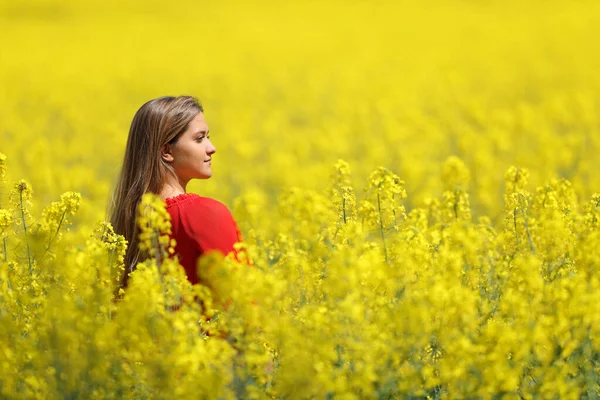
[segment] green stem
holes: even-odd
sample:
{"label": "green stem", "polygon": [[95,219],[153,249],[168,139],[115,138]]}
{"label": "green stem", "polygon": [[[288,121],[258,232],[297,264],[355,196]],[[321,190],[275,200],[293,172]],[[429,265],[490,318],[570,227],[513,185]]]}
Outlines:
{"label": "green stem", "polygon": [[40,261],[40,263],[48,252],[51,246],[53,241],[57,236],[64,220],[64,218],[66,214],[66,210],[65,210],[62,215],[57,228],[53,236],[52,235],[49,242]]}
{"label": "green stem", "polygon": [[159,233],[154,232],[152,239],[152,243],[156,251],[155,262],[156,262],[159,279],[159,283],[161,287],[163,298],[165,310],[168,311],[167,298],[167,294],[163,275],[162,266],[162,260],[163,262],[162,253],[162,248],[160,244],[159,237]]}
{"label": "green stem", "polygon": [[535,254],[536,254],[536,252],[530,232],[524,207],[522,196],[521,199],[521,207],[522,215],[524,219],[524,225],[527,236],[531,252]]}
{"label": "green stem", "polygon": [[9,268],[9,275],[8,273],[7,278],[8,289],[12,291],[13,289],[10,277],[11,274],[10,273],[11,272]]}
{"label": "green stem", "polygon": [[455,215],[455,219],[458,219],[458,198],[456,190],[454,193],[454,197],[453,210]]}
{"label": "green stem", "polygon": [[[394,221],[394,225],[397,230],[399,230],[398,225],[397,216],[395,206],[393,209]],[[395,203],[395,195],[393,195],[392,198],[394,205]]]}
{"label": "green stem", "polygon": [[112,283],[112,267],[114,256],[115,251],[114,250],[109,253],[108,266],[108,291],[109,295],[108,314],[108,319],[111,320],[112,318],[112,296],[113,292]]}
{"label": "green stem", "polygon": [[378,192],[377,195],[378,207],[379,215],[380,229],[382,238],[386,263],[389,263],[387,248],[385,238],[385,233],[383,223],[380,196]]}
{"label": "green stem", "polygon": [[514,208],[513,213],[514,230],[515,232],[516,246],[518,249],[519,241],[517,226],[517,208]]}
{"label": "green stem", "polygon": [[28,264],[30,275],[32,272],[32,265],[31,254],[29,245],[28,240],[27,228],[23,200],[23,191],[20,191],[20,208],[23,225],[23,227],[25,235],[25,239],[27,251]]}
{"label": "green stem", "polygon": [[347,222],[346,214],[345,201],[345,197],[343,191],[342,192],[342,206],[343,216],[344,224],[348,223]]}

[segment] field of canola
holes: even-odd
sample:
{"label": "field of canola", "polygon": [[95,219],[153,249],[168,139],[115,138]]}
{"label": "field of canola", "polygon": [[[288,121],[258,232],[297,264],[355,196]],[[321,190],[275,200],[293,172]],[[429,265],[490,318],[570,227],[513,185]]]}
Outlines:
{"label": "field of canola", "polygon": [[[385,1],[253,1],[21,0],[0,3],[0,375],[0,398],[264,399],[455,398],[599,398],[600,390],[600,145],[600,4],[593,1]],[[139,220],[155,258],[139,265],[124,296],[115,286],[126,244],[105,224],[107,203],[121,164],[129,124],[137,108],[150,98],[191,93],[202,101],[216,151],[211,180],[192,183],[189,190],[227,203],[241,227],[252,267],[218,256],[203,257],[198,268],[205,285],[188,285],[178,264],[160,257],[167,249],[168,222],[160,200],[144,198],[147,211]]]}

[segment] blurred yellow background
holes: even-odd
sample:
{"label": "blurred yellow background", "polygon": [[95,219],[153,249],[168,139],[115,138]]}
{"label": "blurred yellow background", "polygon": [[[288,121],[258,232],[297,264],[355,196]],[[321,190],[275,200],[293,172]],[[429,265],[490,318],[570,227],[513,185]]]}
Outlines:
{"label": "blurred yellow background", "polygon": [[394,1],[306,1],[291,3],[268,1],[71,1],[29,0],[1,2],[0,9],[0,83],[0,150],[9,157],[9,177],[29,179],[41,201],[54,199],[65,190],[80,191],[88,202],[83,214],[95,219],[104,218],[104,208],[120,166],[129,125],[135,111],[148,99],[164,95],[192,94],[202,101],[217,151],[212,180],[194,183],[189,190],[217,198],[230,205],[235,197],[255,187],[274,195],[284,187],[323,189],[334,161],[341,157],[350,163],[359,189],[375,166],[387,166],[406,181],[409,205],[419,205],[425,197],[439,195],[441,164],[451,154],[462,158],[471,170],[471,201],[475,213],[496,217],[501,210],[503,172],[512,164],[530,168],[533,184],[541,184],[548,178],[561,175],[573,181],[577,194],[587,197],[600,186],[598,149],[600,58],[596,50],[600,29],[600,6],[597,2],[437,1],[410,2]]}

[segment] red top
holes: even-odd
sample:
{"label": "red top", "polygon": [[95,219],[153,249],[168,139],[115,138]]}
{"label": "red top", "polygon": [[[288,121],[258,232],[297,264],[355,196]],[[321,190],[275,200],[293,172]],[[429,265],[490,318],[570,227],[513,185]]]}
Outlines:
{"label": "red top", "polygon": [[167,210],[171,217],[172,233],[171,237],[176,241],[175,253],[179,256],[179,262],[184,268],[188,278],[193,285],[199,282],[196,270],[196,264],[198,257],[202,254],[212,250],[217,250],[226,255],[234,250],[234,244],[243,240],[241,233],[229,209],[222,203],[216,200],[191,193],[184,193],[165,200]]}

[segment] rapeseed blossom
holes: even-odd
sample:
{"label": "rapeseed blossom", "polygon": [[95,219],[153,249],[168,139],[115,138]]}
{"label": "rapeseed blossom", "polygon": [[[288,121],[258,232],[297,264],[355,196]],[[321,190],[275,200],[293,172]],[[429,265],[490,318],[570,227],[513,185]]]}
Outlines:
{"label": "rapeseed blossom", "polygon": [[[115,392],[139,397],[154,393],[190,398],[200,394],[225,398],[311,396],[329,393],[349,398],[411,395],[436,397],[476,395],[486,397],[505,392],[516,396],[555,395],[571,397],[597,388],[597,381],[589,378],[598,368],[588,356],[600,351],[591,339],[600,323],[600,313],[590,312],[597,299],[599,282],[592,269],[598,254],[598,195],[581,205],[567,180],[553,180],[531,192],[526,186],[527,171],[510,167],[507,172],[505,226],[496,232],[489,217],[473,220],[466,192],[457,186],[407,213],[398,201],[407,199],[402,181],[388,169],[376,168],[367,186],[366,203],[380,195],[376,210],[361,208],[344,224],[357,229],[331,230],[340,223],[339,201],[292,188],[280,197],[282,225],[290,235],[282,233],[271,239],[258,233],[246,246],[256,261],[253,267],[214,253],[201,258],[197,268],[203,284],[191,286],[176,259],[168,257],[170,224],[164,203],[154,195],[145,196],[139,208],[140,239],[149,258],[137,264],[126,291],[116,291],[127,243],[105,222],[97,225],[92,235],[75,247],[62,246],[63,218],[74,215],[81,199],[77,193],[67,193],[42,211],[42,224],[30,213],[24,226],[52,233],[53,257],[45,257],[47,248],[30,246],[28,255],[6,252],[2,276],[2,333],[15,344],[1,354],[5,372],[20,370],[19,376],[1,389],[6,396],[81,393],[94,399]],[[20,225],[9,223],[12,214],[3,213],[3,230],[26,245],[33,236],[25,236]],[[18,207],[33,200],[30,186],[21,181],[14,185],[13,198],[18,194]],[[374,211],[383,233],[381,237],[359,227]],[[297,223],[302,219],[313,221],[312,225]],[[40,354],[38,345],[52,350]]]}
{"label": "rapeseed blossom", "polygon": [[[487,2],[435,1],[428,5],[383,1],[376,8],[366,3],[331,2],[294,4],[261,1],[236,6],[180,0],[175,7],[149,7],[141,14],[135,2],[124,0],[112,11],[99,1],[24,0],[23,5],[0,5],[0,31],[12,40],[3,43],[0,145],[0,397],[9,398],[387,398],[595,398],[600,392],[600,326],[598,265],[600,261],[599,86],[597,41],[600,4],[593,2]],[[191,92],[203,101],[217,148],[212,179],[189,184],[188,190],[229,204],[246,241],[235,246],[248,254],[252,266],[231,256],[205,255],[197,265],[203,283],[191,286],[174,256],[168,214],[159,198],[146,195],[139,210],[140,243],[145,253],[124,290],[120,285],[127,242],[106,222],[105,207],[121,159],[130,118],[142,102],[158,95]],[[198,47],[198,15],[202,25],[202,46]]]}

